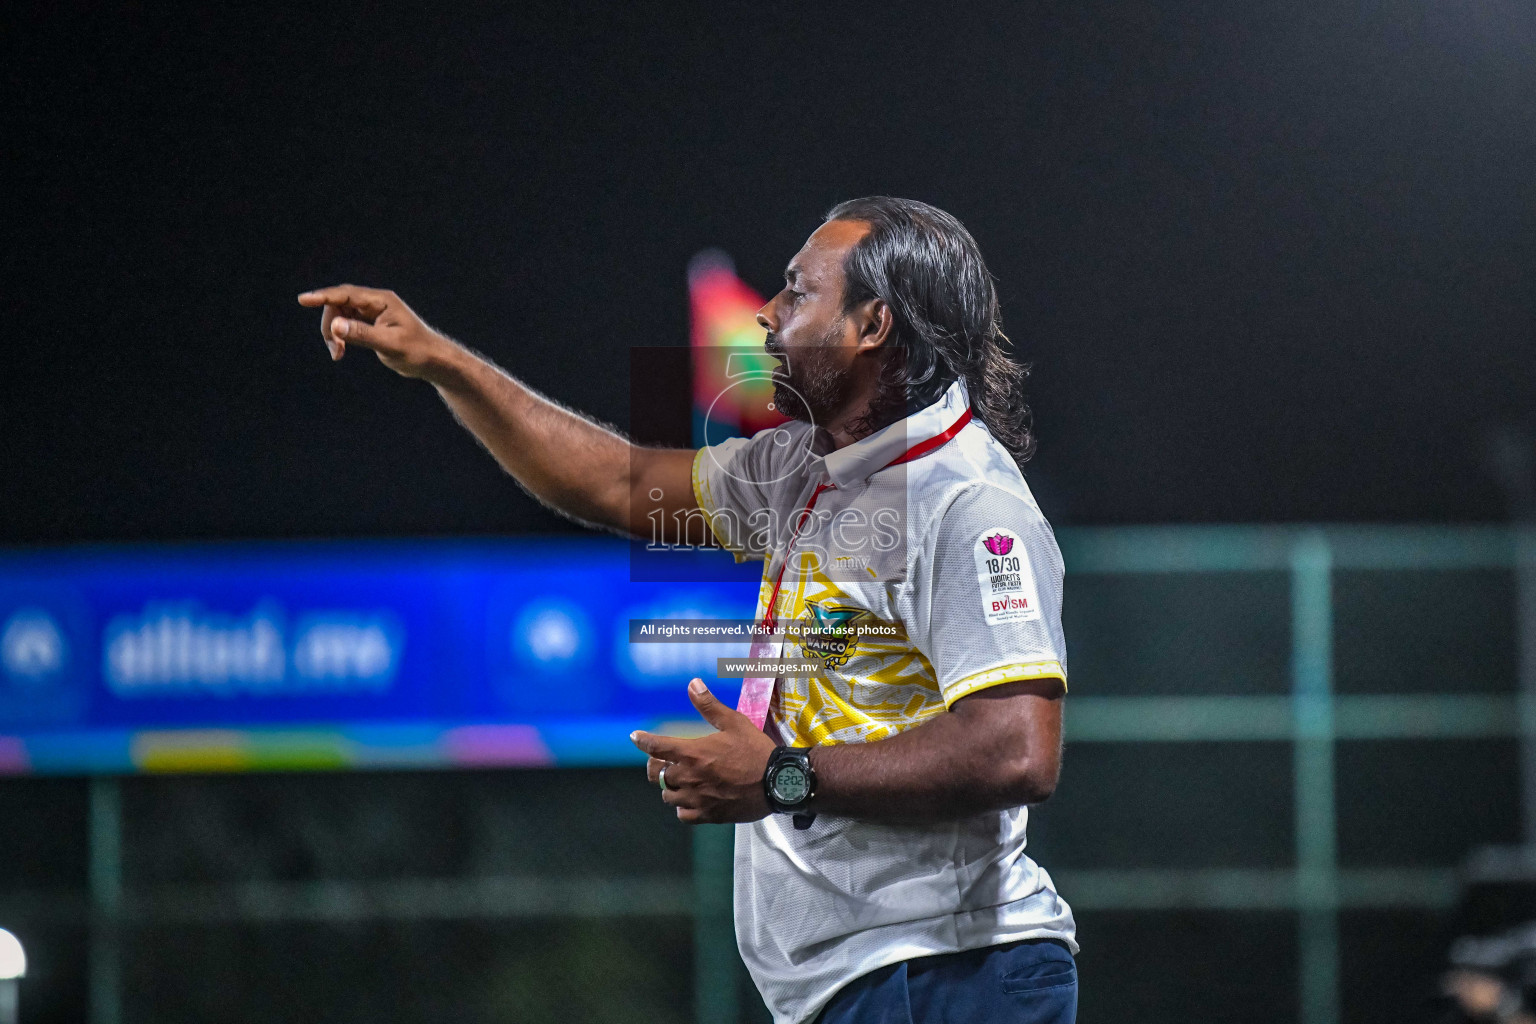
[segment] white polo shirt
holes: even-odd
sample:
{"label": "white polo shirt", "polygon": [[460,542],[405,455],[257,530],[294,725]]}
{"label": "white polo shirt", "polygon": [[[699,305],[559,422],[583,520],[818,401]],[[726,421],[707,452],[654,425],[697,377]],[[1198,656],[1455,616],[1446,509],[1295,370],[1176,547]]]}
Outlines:
{"label": "white polo shirt", "polygon": [[[818,655],[826,670],[813,678],[779,678],[768,713],[771,728],[789,746],[865,742],[892,736],[945,712],[967,694],[1011,680],[1067,676],[1061,623],[1062,562],[1054,537],[1011,456],[971,414],[964,382],[955,382],[939,401],[845,448],[822,453],[812,426],[796,422],[699,450],[692,469],[695,495],[721,542],[740,559],[765,559],[757,616],[776,592],[775,618],[811,627],[811,634],[785,644],[784,656]],[[808,830],[797,831],[785,814],[736,827],[735,925],[742,956],[777,1024],[808,1022],[848,981],[893,962],[1032,938],[1058,938],[1076,952],[1074,918],[1045,871],[1024,853],[1027,809],[1021,807],[933,825],[896,825],[819,815]]]}

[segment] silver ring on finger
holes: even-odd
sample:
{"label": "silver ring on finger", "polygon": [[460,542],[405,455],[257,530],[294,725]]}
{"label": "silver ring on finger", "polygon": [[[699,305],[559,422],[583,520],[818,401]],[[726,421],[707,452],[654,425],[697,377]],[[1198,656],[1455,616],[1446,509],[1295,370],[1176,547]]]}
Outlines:
{"label": "silver ring on finger", "polygon": [[663,792],[669,789],[668,785],[666,781],[665,772],[670,765],[661,769],[658,774],[658,779],[660,788]]}

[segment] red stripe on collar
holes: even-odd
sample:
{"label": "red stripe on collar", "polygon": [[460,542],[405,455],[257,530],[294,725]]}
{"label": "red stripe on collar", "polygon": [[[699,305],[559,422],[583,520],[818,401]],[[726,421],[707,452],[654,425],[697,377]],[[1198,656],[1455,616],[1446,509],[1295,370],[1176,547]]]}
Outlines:
{"label": "red stripe on collar", "polygon": [[959,433],[972,418],[972,411],[968,406],[955,423],[941,433],[910,447],[905,453],[888,463],[885,468],[909,462],[918,458],[942,446]]}

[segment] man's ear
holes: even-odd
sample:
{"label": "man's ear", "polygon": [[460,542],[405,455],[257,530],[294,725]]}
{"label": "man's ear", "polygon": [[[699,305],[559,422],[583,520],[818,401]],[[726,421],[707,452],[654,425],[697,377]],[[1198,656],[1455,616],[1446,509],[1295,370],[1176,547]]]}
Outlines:
{"label": "man's ear", "polygon": [[858,328],[858,348],[862,351],[878,348],[887,344],[894,329],[894,316],[887,302],[878,298],[872,298],[858,305],[852,313]]}

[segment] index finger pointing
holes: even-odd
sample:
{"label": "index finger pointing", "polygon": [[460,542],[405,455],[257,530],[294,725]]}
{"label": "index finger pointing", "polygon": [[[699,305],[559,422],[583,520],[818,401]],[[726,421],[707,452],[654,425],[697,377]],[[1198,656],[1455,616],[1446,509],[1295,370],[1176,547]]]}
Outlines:
{"label": "index finger pointing", "polygon": [[383,312],[388,307],[388,293],[378,289],[365,288],[349,285],[340,285],[302,293],[298,297],[299,304],[306,307],[335,306],[351,307],[371,318]]}
{"label": "index finger pointing", "polygon": [[643,731],[635,731],[630,734],[630,739],[635,746],[652,757],[671,762],[681,761],[686,757],[688,740],[672,737],[656,735]]}

